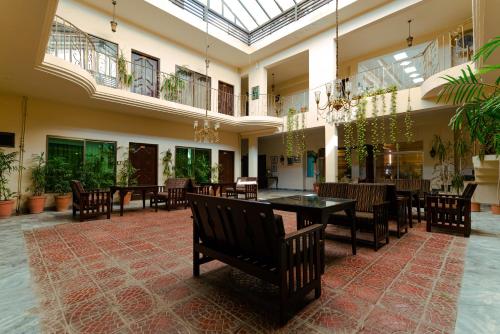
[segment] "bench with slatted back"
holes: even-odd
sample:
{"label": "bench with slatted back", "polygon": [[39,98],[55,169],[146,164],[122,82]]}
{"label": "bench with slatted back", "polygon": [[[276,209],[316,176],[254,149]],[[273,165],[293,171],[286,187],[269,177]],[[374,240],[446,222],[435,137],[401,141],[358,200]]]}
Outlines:
{"label": "bench with slatted back", "polygon": [[285,234],[282,217],[274,214],[270,204],[266,203],[240,200],[193,194],[187,194],[188,201],[192,210],[193,218],[193,273],[196,277],[200,275],[200,265],[216,259],[251,275],[278,286],[280,291],[280,322],[285,324],[287,312],[310,292],[315,289],[315,297],[319,298],[321,294],[321,251],[320,238],[323,226],[315,224],[290,234]]}

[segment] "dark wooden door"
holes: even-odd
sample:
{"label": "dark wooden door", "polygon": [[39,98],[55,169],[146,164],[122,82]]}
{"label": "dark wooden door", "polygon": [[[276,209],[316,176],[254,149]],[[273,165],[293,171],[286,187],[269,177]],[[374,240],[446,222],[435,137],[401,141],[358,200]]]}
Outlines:
{"label": "dark wooden door", "polygon": [[267,159],[266,155],[259,155],[258,158],[258,180],[259,188],[267,188],[268,186],[267,171]]}
{"label": "dark wooden door", "polygon": [[131,143],[129,145],[129,155],[132,166],[137,169],[137,177],[138,185],[158,185],[158,146],[153,144]]}
{"label": "dark wooden door", "polygon": [[233,151],[229,151],[219,150],[219,165],[221,166],[221,170],[219,172],[219,182],[226,183],[230,183],[234,182],[234,157],[235,155]]}
{"label": "dark wooden door", "polygon": [[137,52],[132,52],[132,70],[133,80],[132,91],[136,93],[148,96],[154,97],[158,97],[159,87],[159,68],[158,59],[153,58]]}
{"label": "dark wooden door", "polygon": [[218,112],[224,114],[234,116],[234,88],[232,85],[219,81],[218,88]]}
{"label": "dark wooden door", "polygon": [[248,177],[248,155],[243,155],[241,159],[241,176],[244,177]]}

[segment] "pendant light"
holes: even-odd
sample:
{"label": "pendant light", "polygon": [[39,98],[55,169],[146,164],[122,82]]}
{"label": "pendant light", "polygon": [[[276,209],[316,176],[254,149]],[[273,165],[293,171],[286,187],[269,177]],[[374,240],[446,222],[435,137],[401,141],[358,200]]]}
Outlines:
{"label": "pendant light", "polygon": [[110,22],[112,32],[116,32],[118,23],[117,24],[116,17],[116,0],[112,0],[113,10],[113,17],[111,21]]}

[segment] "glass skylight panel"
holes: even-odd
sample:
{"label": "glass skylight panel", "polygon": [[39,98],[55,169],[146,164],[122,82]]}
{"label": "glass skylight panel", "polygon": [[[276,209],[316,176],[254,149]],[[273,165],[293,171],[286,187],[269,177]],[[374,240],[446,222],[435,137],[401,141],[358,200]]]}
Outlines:
{"label": "glass skylight panel", "polygon": [[408,58],[408,56],[406,52],[403,52],[396,54],[393,56],[396,61],[398,61]]}
{"label": "glass skylight panel", "polygon": [[268,14],[272,18],[280,14],[281,14],[281,11],[278,7],[274,1],[270,0],[257,0]]}
{"label": "glass skylight panel", "polygon": [[402,66],[406,66],[410,64],[412,62],[410,61],[404,61],[399,64]]}
{"label": "glass skylight panel", "polygon": [[417,71],[416,67],[413,66],[411,67],[404,68],[404,70],[406,73],[410,73],[415,72]]}
{"label": "glass skylight panel", "polygon": [[418,77],[421,75],[418,73],[413,73],[408,76],[412,78]]}
{"label": "glass skylight panel", "polygon": [[[223,12],[222,5],[222,0],[210,0],[210,8],[220,14],[224,13]],[[205,4],[206,6],[206,3]]]}
{"label": "glass skylight panel", "polygon": [[415,83],[419,83],[424,81],[424,79],[420,77],[418,78],[413,79],[414,84]]}
{"label": "glass skylight panel", "polygon": [[[294,6],[295,4],[293,0],[276,0],[279,4],[283,10],[284,11],[285,11]],[[265,1],[269,1],[271,0],[267,0]]]}
{"label": "glass skylight panel", "polygon": [[244,1],[241,1],[241,3],[250,13],[252,17],[256,20],[259,25],[259,26],[267,22],[269,19],[257,2],[253,0],[248,0]]}
{"label": "glass skylight panel", "polygon": [[238,0],[224,0],[225,4],[230,8],[234,14],[244,25],[246,29],[250,31],[258,27],[257,23],[254,20],[248,13],[241,5]]}

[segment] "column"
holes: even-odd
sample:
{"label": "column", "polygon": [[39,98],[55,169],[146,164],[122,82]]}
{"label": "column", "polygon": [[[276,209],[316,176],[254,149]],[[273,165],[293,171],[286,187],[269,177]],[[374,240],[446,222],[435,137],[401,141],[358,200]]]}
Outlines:
{"label": "column", "polygon": [[248,139],[248,176],[251,177],[257,177],[258,175],[258,137],[256,136],[250,136]]}
{"label": "column", "polygon": [[[267,69],[258,64],[249,72],[249,88],[249,115],[253,116],[258,115],[267,115]],[[254,87],[258,87],[259,93],[258,99],[253,99],[252,94]]]}
{"label": "column", "polygon": [[336,125],[330,125],[326,124],[325,127],[325,182],[337,182],[338,170],[338,133]]}

